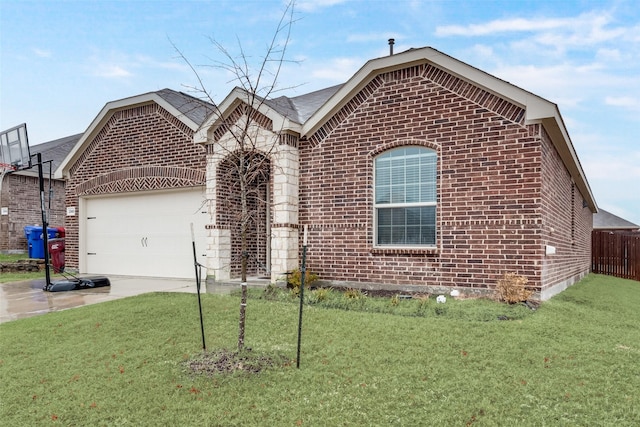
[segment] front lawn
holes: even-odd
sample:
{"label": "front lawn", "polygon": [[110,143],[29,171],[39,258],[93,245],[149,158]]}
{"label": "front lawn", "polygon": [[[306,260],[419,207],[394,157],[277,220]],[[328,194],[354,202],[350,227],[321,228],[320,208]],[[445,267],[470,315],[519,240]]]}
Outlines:
{"label": "front lawn", "polygon": [[[508,321],[476,314],[466,317],[451,313],[480,312],[486,301],[446,301],[447,312],[427,311],[425,316],[327,308],[305,305],[301,368],[295,368],[298,307],[295,301],[248,300],[246,345],[252,348],[250,357],[272,360],[260,373],[197,375],[189,368],[202,357],[196,295],[159,292],[0,324],[0,417],[7,426],[66,425],[346,426],[377,425],[509,426],[514,425],[640,426],[640,340],[639,324],[640,283],[603,276],[592,275],[523,317]],[[210,350],[236,349],[239,297],[206,294],[203,299],[207,345]]]}

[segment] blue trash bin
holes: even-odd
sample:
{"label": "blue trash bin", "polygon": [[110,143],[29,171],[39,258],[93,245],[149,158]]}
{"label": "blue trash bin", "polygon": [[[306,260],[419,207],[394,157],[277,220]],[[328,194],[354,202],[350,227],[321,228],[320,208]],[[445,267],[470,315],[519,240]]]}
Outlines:
{"label": "blue trash bin", "polygon": [[[34,259],[45,259],[43,229],[41,226],[25,226],[24,229],[25,236],[28,241],[28,257]],[[47,228],[47,234],[49,238],[55,238],[58,233],[58,228]]]}
{"label": "blue trash bin", "polygon": [[[24,234],[26,239],[29,239],[31,233],[33,229],[37,227],[38,226],[25,226],[24,229]],[[41,230],[41,227],[40,228]]]}
{"label": "blue trash bin", "polygon": [[28,245],[28,254],[29,258],[36,259],[44,259],[44,242],[42,238],[42,227],[36,226],[32,226],[28,228],[28,230],[25,226],[25,234],[27,235]]}

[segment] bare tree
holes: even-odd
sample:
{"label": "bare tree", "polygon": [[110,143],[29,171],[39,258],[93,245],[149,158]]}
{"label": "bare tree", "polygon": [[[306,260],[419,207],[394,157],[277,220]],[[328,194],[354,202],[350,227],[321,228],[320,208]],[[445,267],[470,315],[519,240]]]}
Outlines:
{"label": "bare tree", "polygon": [[[272,167],[270,159],[278,144],[278,132],[272,132],[271,141],[265,141],[260,129],[265,117],[260,111],[273,97],[275,93],[292,87],[280,88],[278,82],[283,66],[287,62],[286,54],[294,21],[294,0],[287,4],[264,54],[257,66],[253,66],[251,57],[247,54],[238,39],[238,54],[234,55],[217,40],[210,39],[215,51],[223,58],[205,66],[222,70],[231,76],[230,82],[235,83],[242,90],[244,103],[226,117],[213,100],[198,70],[172,42],[172,44],[179,56],[191,69],[197,79],[198,84],[189,88],[216,107],[213,114],[219,124],[215,132],[219,136],[225,135],[225,143],[215,143],[214,151],[223,155],[224,159],[220,164],[216,192],[226,205],[222,212],[218,212],[216,221],[229,226],[234,240],[239,243],[240,273],[242,285],[242,295],[238,344],[239,352],[244,348],[244,330],[246,299],[246,288],[250,245],[255,248],[258,235],[255,230],[268,211],[264,208],[269,202],[269,183]],[[256,254],[253,270],[259,269],[261,263]],[[232,257],[232,266],[239,259]],[[265,258],[263,268],[269,269]]]}

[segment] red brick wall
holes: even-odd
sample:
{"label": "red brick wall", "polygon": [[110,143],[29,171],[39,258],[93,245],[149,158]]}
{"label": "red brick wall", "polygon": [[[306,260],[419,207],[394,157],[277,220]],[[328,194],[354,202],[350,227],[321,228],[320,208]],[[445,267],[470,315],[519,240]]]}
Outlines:
{"label": "red brick wall", "polygon": [[[267,259],[268,242],[267,237],[267,216],[269,212],[267,206],[267,192],[269,188],[270,162],[262,156],[255,156],[255,162],[263,173],[251,172],[245,172],[245,178],[256,177],[248,180],[246,193],[247,197],[247,228],[246,232],[247,270],[247,276],[265,276],[270,269]],[[231,238],[231,253],[230,278],[241,278],[242,243],[241,232],[242,210],[240,181],[238,168],[231,163],[237,160],[236,154],[232,154],[224,161],[218,165],[216,183],[217,216],[214,221],[217,226],[230,230]]]}
{"label": "red brick wall", "polygon": [[[2,185],[2,207],[8,207],[8,215],[0,215],[0,252],[14,252],[21,251],[27,253],[28,249],[27,240],[24,236],[24,225],[35,225],[42,226],[42,219],[39,186],[39,181],[37,177],[14,174],[5,176]],[[64,218],[65,210],[64,203],[65,191],[63,181],[53,180],[52,184],[53,196],[49,213],[48,220],[50,227],[64,226]],[[45,199],[47,207],[49,206],[49,180],[45,179],[44,183],[45,189]]]}
{"label": "red brick wall", "polygon": [[543,281],[542,286],[543,291],[551,286],[589,272],[590,268],[591,235],[593,215],[589,207],[583,207],[583,197],[568,172],[564,168],[561,160],[547,133],[541,128],[543,157],[542,168],[543,184],[542,191],[545,196],[542,200],[542,213],[544,228],[544,244],[556,247],[556,254],[544,256],[542,260]]}
{"label": "red brick wall", "polygon": [[[454,286],[460,288],[487,289],[506,271],[526,275],[531,286],[539,290],[543,282],[541,264],[544,254],[543,231],[543,181],[542,166],[544,149],[538,126],[524,126],[522,109],[432,66],[416,66],[377,77],[301,147],[300,224],[310,224],[308,266],[324,280],[405,285]],[[398,250],[373,248],[373,160],[376,155],[396,146],[413,144],[436,149],[438,157],[437,247],[433,250],[416,249]],[[563,169],[562,164],[551,167]]]}
{"label": "red brick wall", "polygon": [[[75,206],[77,211],[79,196],[185,187],[204,185],[206,149],[193,143],[193,131],[157,104],[153,103],[115,112],[90,142],[79,159],[71,168],[71,176],[67,183],[66,196],[66,206]],[[78,216],[67,216],[66,221],[67,232],[66,253],[66,263],[71,267],[78,267]]]}

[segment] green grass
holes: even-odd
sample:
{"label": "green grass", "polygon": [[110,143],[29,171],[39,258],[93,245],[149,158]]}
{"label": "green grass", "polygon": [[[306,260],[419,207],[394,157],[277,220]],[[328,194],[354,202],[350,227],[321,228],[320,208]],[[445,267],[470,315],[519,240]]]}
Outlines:
{"label": "green grass", "polygon": [[17,261],[23,259],[28,259],[28,255],[26,254],[6,254],[0,253],[0,262],[12,262]]}
{"label": "green grass", "polygon": [[[0,276],[0,283],[8,283],[20,281],[36,279],[41,278],[45,278],[45,274],[44,270],[39,272],[10,273],[2,273]],[[0,262],[14,262],[20,260],[29,258],[27,254],[0,254]],[[55,274],[51,271],[51,280],[59,280],[63,278],[63,276]]]}
{"label": "green grass", "polygon": [[[301,369],[295,369],[298,305],[290,301],[248,300],[246,343],[256,355],[283,356],[288,362],[255,374],[197,376],[189,371],[185,362],[201,357],[197,302],[195,295],[162,293],[144,295],[0,324],[0,419],[8,426],[67,425],[345,426],[375,425],[512,426],[640,426],[640,335],[638,331],[640,283],[603,276],[592,275],[518,320],[501,321],[478,314],[486,310],[502,311],[486,301],[447,301],[447,313],[428,312],[423,316],[400,312],[392,313],[323,308],[317,304],[305,305]],[[239,297],[206,294],[203,298],[207,344],[211,350],[236,347]],[[452,315],[459,310],[477,313],[466,316]]]}

